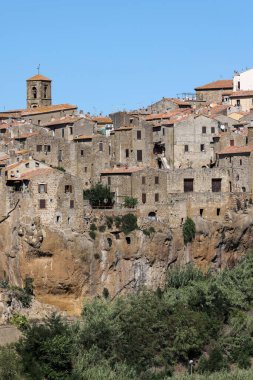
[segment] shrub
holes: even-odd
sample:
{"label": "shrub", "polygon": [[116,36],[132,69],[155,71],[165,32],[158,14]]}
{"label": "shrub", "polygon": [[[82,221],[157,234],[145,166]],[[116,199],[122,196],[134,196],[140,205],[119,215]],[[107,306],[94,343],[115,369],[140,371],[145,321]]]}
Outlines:
{"label": "shrub", "polygon": [[110,229],[111,229],[113,225],[113,218],[109,216],[106,216],[106,224],[109,230]]}
{"label": "shrub", "polygon": [[195,238],[196,230],[194,221],[190,218],[187,217],[187,218],[183,226],[183,231],[184,243],[186,244],[190,242]]}
{"label": "shrub", "polygon": [[89,230],[89,235],[94,241],[96,238],[96,232],[91,230],[90,232]]}
{"label": "shrub", "polygon": [[137,205],[138,204],[138,200],[136,198],[130,197],[125,197],[124,202],[124,207],[129,208],[135,208]]}
{"label": "shrub", "polygon": [[15,326],[22,331],[26,330],[27,329],[29,324],[27,318],[25,316],[18,313],[14,313],[10,319],[10,323]]}
{"label": "shrub", "polygon": [[145,234],[143,235],[149,236],[153,233],[155,233],[155,229],[152,227],[147,228],[149,229],[145,229],[141,231]]}
{"label": "shrub", "polygon": [[0,280],[0,288],[7,289],[9,285],[9,281],[6,279],[2,279],[4,280]]}
{"label": "shrub", "polygon": [[97,229],[97,227],[93,222],[90,226],[90,230],[92,231],[96,231]]}
{"label": "shrub", "polygon": [[137,221],[137,217],[134,215],[130,213],[123,216],[122,215],[121,222],[121,228],[125,235],[129,234],[129,233],[138,228]]}
{"label": "shrub", "polygon": [[105,231],[106,229],[106,225],[103,225],[99,226],[99,232],[101,232],[101,233]]}
{"label": "shrub", "polygon": [[25,284],[24,289],[26,293],[32,295],[34,294],[33,289],[34,289],[33,282],[33,278],[27,277],[25,279]]}
{"label": "shrub", "polygon": [[99,183],[94,186],[93,186],[89,189],[84,191],[83,193],[84,199],[88,199],[92,207],[104,208],[106,206],[110,206],[110,208],[113,204],[113,193],[111,192],[109,187],[102,184],[103,183]]}
{"label": "shrub", "polygon": [[115,224],[117,228],[120,228],[122,219],[120,216],[116,216],[115,219]]}

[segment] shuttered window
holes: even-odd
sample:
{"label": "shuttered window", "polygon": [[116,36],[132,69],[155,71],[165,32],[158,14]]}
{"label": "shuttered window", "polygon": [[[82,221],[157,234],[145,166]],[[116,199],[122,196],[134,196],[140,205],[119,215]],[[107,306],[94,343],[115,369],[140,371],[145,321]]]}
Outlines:
{"label": "shuttered window", "polygon": [[222,179],[212,179],[212,192],[221,192],[221,183]]}
{"label": "shuttered window", "polygon": [[42,209],[46,209],[46,200],[44,199],[40,199],[39,202],[39,208]]}
{"label": "shuttered window", "polygon": [[195,180],[191,179],[187,178],[189,179],[184,179],[184,192],[193,192],[194,186],[194,181]]}

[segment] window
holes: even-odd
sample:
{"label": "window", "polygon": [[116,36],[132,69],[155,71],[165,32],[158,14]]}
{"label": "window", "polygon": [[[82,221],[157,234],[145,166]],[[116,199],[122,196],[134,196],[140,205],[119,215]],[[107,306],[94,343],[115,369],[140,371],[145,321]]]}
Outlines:
{"label": "window", "polygon": [[237,107],[240,107],[240,100],[238,98],[236,102]]}
{"label": "window", "polygon": [[126,237],[126,241],[129,246],[131,243],[131,238],[130,237]]}
{"label": "window", "polygon": [[141,140],[141,131],[137,131],[137,140]]}
{"label": "window", "polygon": [[39,208],[42,209],[46,209],[46,200],[44,199],[39,199]]}
{"label": "window", "polygon": [[40,166],[39,162],[35,162],[35,167],[39,167]]}
{"label": "window", "polygon": [[44,98],[47,98],[47,87],[48,86],[44,85],[44,94],[43,92]]}
{"label": "window", "polygon": [[238,173],[236,176],[236,181],[239,181],[240,178]]}
{"label": "window", "polygon": [[74,207],[74,200],[70,200],[70,209],[73,209]]}
{"label": "window", "polygon": [[56,223],[59,223],[60,221],[60,216],[58,214],[56,217]]}
{"label": "window", "polygon": [[65,193],[72,193],[72,185],[65,185]]}
{"label": "window", "polygon": [[126,149],[125,152],[125,157],[128,158],[129,156],[129,149]]}
{"label": "window", "polygon": [[142,185],[145,185],[146,183],[146,177],[142,177]]}
{"label": "window", "polygon": [[108,148],[108,154],[111,155],[111,145],[109,145]]}
{"label": "window", "polygon": [[238,86],[238,90],[240,90],[240,81],[238,81],[237,88]]}
{"label": "window", "polygon": [[80,152],[81,156],[84,156],[84,150],[81,150]]}
{"label": "window", "polygon": [[99,142],[99,151],[103,151],[103,142]]}
{"label": "window", "polygon": [[138,162],[142,162],[142,150],[137,150],[137,160]]}
{"label": "window", "polygon": [[87,167],[84,168],[85,173],[87,173]]}
{"label": "window", "polygon": [[159,193],[155,193],[155,202],[159,202]]}
{"label": "window", "polygon": [[242,166],[242,159],[240,159],[240,166]]}
{"label": "window", "polygon": [[204,210],[204,209],[200,209],[200,215],[202,218]]}
{"label": "window", "polygon": [[29,163],[26,163],[25,166],[27,168],[29,168]]}
{"label": "window", "polygon": [[69,134],[72,135],[73,135],[73,127],[69,127]]}
{"label": "window", "polygon": [[47,184],[38,184],[38,193],[47,193]]}
{"label": "window", "polygon": [[133,124],[133,118],[130,118],[129,121],[130,124]]}
{"label": "window", "polygon": [[33,99],[36,99],[37,97],[37,88],[36,87],[32,87],[32,91]]}
{"label": "window", "polygon": [[220,214],[220,208],[217,208],[216,211],[217,216],[221,215]]}
{"label": "window", "polygon": [[203,126],[202,129],[202,134],[206,134],[206,126]]}
{"label": "window", "polygon": [[234,146],[234,140],[230,140],[230,146]]}
{"label": "window", "polygon": [[51,146],[49,145],[44,145],[44,152],[49,153],[47,152],[51,152]]}
{"label": "window", "polygon": [[194,179],[188,178],[186,179],[184,179],[184,192],[193,192],[193,189]]}
{"label": "window", "polygon": [[184,152],[188,152],[189,150],[189,146],[188,145],[184,145]]}
{"label": "window", "polygon": [[157,176],[155,176],[155,184],[159,184],[159,177]]}
{"label": "window", "polygon": [[60,163],[63,159],[62,150],[59,150],[58,153],[58,159]]}
{"label": "window", "polygon": [[111,186],[111,177],[108,177],[108,186]]}
{"label": "window", "polygon": [[64,138],[64,128],[62,128],[61,133],[62,138]]}
{"label": "window", "polygon": [[162,129],[163,135],[164,137],[165,135],[165,128]]}
{"label": "window", "polygon": [[203,152],[205,151],[205,145],[204,144],[200,144],[200,151]]}
{"label": "window", "polygon": [[41,121],[42,120],[38,120],[38,125],[40,125]]}
{"label": "window", "polygon": [[39,152],[42,152],[42,145],[37,145],[36,149],[38,153]]}
{"label": "window", "polygon": [[221,192],[221,183],[222,179],[212,179],[212,192]]}
{"label": "window", "polygon": [[211,127],[211,133],[215,133],[215,127]]}
{"label": "window", "polygon": [[142,193],[142,203],[145,204],[146,202],[146,193]]}

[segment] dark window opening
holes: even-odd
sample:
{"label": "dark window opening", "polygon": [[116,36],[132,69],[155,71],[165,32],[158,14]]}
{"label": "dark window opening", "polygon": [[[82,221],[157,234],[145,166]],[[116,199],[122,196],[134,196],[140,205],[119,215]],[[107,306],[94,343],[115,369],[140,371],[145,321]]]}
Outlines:
{"label": "dark window opening", "polygon": [[148,215],[148,219],[152,221],[156,221],[157,220],[156,213],[154,212],[150,212]]}
{"label": "dark window opening", "polygon": [[145,185],[146,183],[146,177],[143,176],[142,179],[142,185]]}
{"label": "dark window opening", "polygon": [[133,124],[133,119],[131,117],[129,120],[130,125],[131,124]]}
{"label": "dark window opening", "polygon": [[194,184],[194,179],[187,178],[189,179],[184,179],[184,192],[193,192]]}
{"label": "dark window opening", "polygon": [[39,208],[42,209],[46,209],[46,200],[44,199],[40,199],[39,202]]}
{"label": "dark window opening", "polygon": [[99,151],[103,151],[103,142],[99,142]]}
{"label": "dark window opening", "polygon": [[242,192],[246,192],[246,188],[244,187],[242,187]]}
{"label": "dark window opening", "polygon": [[142,162],[142,150],[137,150],[137,160],[138,162]]}
{"label": "dark window opening", "polygon": [[108,177],[108,186],[111,186],[111,177]]}
{"label": "dark window opening", "polygon": [[215,133],[215,127],[211,127],[211,133]]}
{"label": "dark window opening", "polygon": [[126,149],[125,152],[125,157],[128,158],[129,156],[129,149]]}
{"label": "dark window opening", "polygon": [[131,243],[131,238],[130,237],[126,237],[126,241],[129,246]]}
{"label": "dark window opening", "polygon": [[56,217],[56,222],[59,223],[60,221],[60,216],[58,214]]}
{"label": "dark window opening", "polygon": [[205,151],[205,146],[206,145],[202,144],[200,146],[200,151],[203,152]]}
{"label": "dark window opening", "polygon": [[189,150],[189,146],[188,145],[184,145],[184,152],[188,152]]}
{"label": "dark window opening", "polygon": [[63,159],[62,150],[59,150],[58,155],[58,159],[60,163]]}
{"label": "dark window opening", "polygon": [[240,107],[240,101],[239,98],[236,102],[237,107]]}
{"label": "dark window opening", "polygon": [[242,164],[242,159],[240,159],[240,167]]}
{"label": "dark window opening", "polygon": [[206,126],[203,126],[202,129],[202,134],[206,134]]}
{"label": "dark window opening", "polygon": [[63,139],[64,137],[64,129],[62,127],[61,133]]}
{"label": "dark window opening", "polygon": [[165,128],[162,129],[163,133],[163,136],[165,136]]}
{"label": "dark window opening", "polygon": [[36,87],[32,87],[32,91],[33,99],[37,99],[37,88]]}
{"label": "dark window opening", "polygon": [[230,146],[234,146],[234,140],[230,140]]}
{"label": "dark window opening", "polygon": [[142,193],[142,203],[145,204],[146,202],[146,193]]}
{"label": "dark window opening", "polygon": [[80,154],[82,155],[80,156],[84,156],[84,150],[81,150]]}
{"label": "dark window opening", "polygon": [[141,131],[137,131],[137,140],[141,140]]}
{"label": "dark window opening", "polygon": [[221,192],[221,185],[222,179],[218,178],[220,179],[212,179],[212,192]]}
{"label": "dark window opening", "polygon": [[37,145],[36,149],[38,151],[36,152],[41,152],[42,150],[42,145]]}
{"label": "dark window opening", "polygon": [[155,193],[155,202],[159,202],[159,193]]}
{"label": "dark window opening", "polygon": [[72,193],[72,185],[65,185],[65,193]]}
{"label": "dark window opening", "polygon": [[74,207],[74,200],[70,200],[70,209],[73,209]]}
{"label": "dark window opening", "polygon": [[200,215],[202,218],[204,210],[204,209],[200,209]]}
{"label": "dark window opening", "polygon": [[217,208],[216,213],[218,217],[220,214],[220,208]]}
{"label": "dark window opening", "polygon": [[111,238],[107,238],[107,241],[110,248],[112,245],[112,239]]}
{"label": "dark window opening", "polygon": [[49,145],[44,145],[44,152],[46,153],[51,152],[51,146]]}
{"label": "dark window opening", "polygon": [[47,87],[45,84],[44,89],[44,95],[43,93],[45,99],[46,97],[47,99]]}
{"label": "dark window opening", "polygon": [[155,176],[155,184],[159,184],[159,177],[157,176]]}
{"label": "dark window opening", "polygon": [[73,127],[69,127],[69,134],[72,135],[73,135]]}
{"label": "dark window opening", "polygon": [[85,173],[87,173],[87,167],[84,168]]}

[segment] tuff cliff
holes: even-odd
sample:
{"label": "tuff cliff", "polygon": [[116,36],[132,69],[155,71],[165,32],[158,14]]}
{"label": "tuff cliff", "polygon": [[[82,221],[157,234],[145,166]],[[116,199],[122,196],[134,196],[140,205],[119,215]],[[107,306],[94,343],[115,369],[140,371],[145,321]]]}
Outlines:
{"label": "tuff cliff", "polygon": [[[70,229],[62,230],[52,227],[41,226],[39,218],[27,217],[21,217],[18,211],[14,211],[4,222],[0,223],[0,278],[8,278],[11,284],[22,286],[25,278],[30,277],[34,279],[35,294],[38,300],[54,305],[70,314],[78,314],[84,298],[100,295],[107,289],[111,298],[126,292],[132,292],[144,287],[155,289],[164,286],[167,268],[173,265],[183,265],[189,262],[194,262],[205,271],[209,269],[217,270],[221,268],[230,267],[253,245],[253,207],[249,205],[241,210],[231,210],[227,212],[224,219],[219,222],[211,222],[199,217],[195,218],[196,230],[196,236],[192,243],[185,245],[183,241],[182,227],[172,229],[169,225],[156,221],[144,222],[140,217],[137,222],[140,228],[126,235],[115,227],[107,228],[102,232],[97,231],[95,241],[90,237],[87,230],[80,233],[75,232]],[[152,226],[155,230],[148,236],[143,233],[143,229]],[[102,215],[96,222],[98,226],[105,222]]]}

